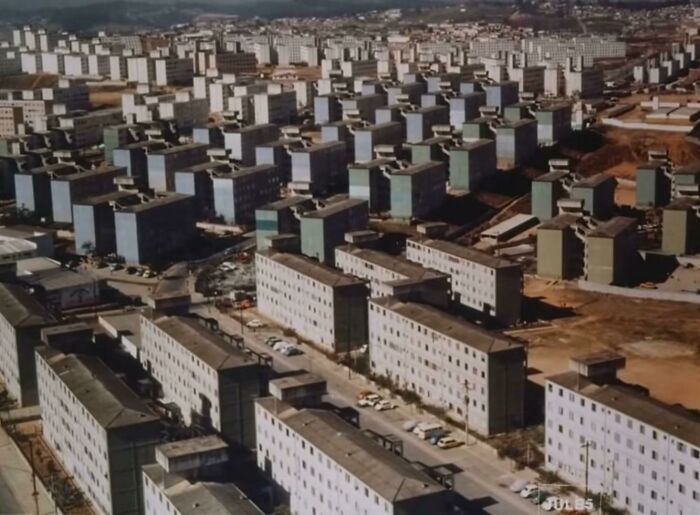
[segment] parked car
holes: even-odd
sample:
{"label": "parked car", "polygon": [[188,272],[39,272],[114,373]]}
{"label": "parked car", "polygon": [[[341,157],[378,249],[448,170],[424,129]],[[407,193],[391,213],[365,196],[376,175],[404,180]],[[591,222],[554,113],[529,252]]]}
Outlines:
{"label": "parked car", "polygon": [[445,436],[438,439],[437,443],[437,447],[444,449],[448,449],[460,446],[465,443],[451,436]]}
{"label": "parked car", "polygon": [[529,498],[535,495],[539,489],[538,485],[532,484],[528,484],[527,486],[520,491],[520,496],[524,498]]}
{"label": "parked car", "polygon": [[278,340],[280,341],[275,342],[273,346],[273,350],[280,352],[281,352],[290,345],[289,343],[283,340]]}
{"label": "parked car", "polygon": [[397,405],[392,402],[388,400],[380,400],[374,405],[374,409],[378,411],[382,411],[389,410],[397,408]]}
{"label": "parked car", "polygon": [[417,426],[418,422],[414,420],[409,420],[405,422],[402,425],[403,430],[407,432],[412,432],[415,428]]}
{"label": "parked car", "polygon": [[282,341],[279,337],[275,336],[270,336],[265,340],[265,344],[269,346],[273,346],[278,342]]}
{"label": "parked car", "polygon": [[372,394],[360,399],[357,403],[357,407],[373,407],[377,403],[382,400],[381,396],[377,394]]}
{"label": "parked car", "polygon": [[258,319],[252,319],[246,323],[246,326],[250,328],[260,328],[265,327],[265,323],[261,321]]}
{"label": "parked car", "polygon": [[515,493],[519,493],[520,492],[528,485],[528,481],[525,479],[517,479],[509,486],[509,490]]}
{"label": "parked car", "polygon": [[303,354],[303,351],[297,347],[293,345],[289,345],[284,349],[280,352],[284,355],[287,356],[294,356]]}

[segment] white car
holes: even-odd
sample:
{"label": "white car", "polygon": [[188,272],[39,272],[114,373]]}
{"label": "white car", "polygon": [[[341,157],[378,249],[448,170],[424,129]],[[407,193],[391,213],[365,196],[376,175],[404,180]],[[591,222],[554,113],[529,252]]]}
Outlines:
{"label": "white car", "polygon": [[282,340],[275,342],[273,346],[273,350],[280,352],[284,351],[287,348],[291,346],[291,344],[283,340]]}
{"label": "white car", "polygon": [[388,400],[380,400],[374,404],[374,409],[378,411],[382,411],[389,410],[397,408],[397,405]]}
{"label": "white car", "polygon": [[246,326],[250,328],[260,328],[265,327],[265,323],[261,321],[258,319],[252,319],[246,323]]}
{"label": "white car", "polygon": [[520,496],[523,498],[528,498],[536,494],[536,493],[539,489],[537,485],[533,484],[529,484],[526,486],[520,492]]}
{"label": "white car", "polygon": [[357,402],[357,407],[372,407],[376,404],[382,400],[382,397],[376,394],[373,394],[366,396],[361,399]]}
{"label": "white car", "polygon": [[447,436],[439,439],[436,444],[438,448],[444,449],[448,449],[452,448],[457,447],[465,443],[451,436]]}
{"label": "white car", "polygon": [[520,492],[528,485],[528,481],[524,479],[517,479],[510,485],[509,490],[515,493],[519,493]]}

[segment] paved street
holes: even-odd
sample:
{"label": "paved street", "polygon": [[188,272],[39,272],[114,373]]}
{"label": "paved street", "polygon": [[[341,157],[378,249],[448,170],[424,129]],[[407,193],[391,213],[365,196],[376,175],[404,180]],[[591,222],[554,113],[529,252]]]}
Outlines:
{"label": "paved street", "polygon": [[[428,414],[418,414],[414,406],[407,406],[399,399],[394,399],[400,408],[386,412],[378,412],[372,409],[361,410],[360,426],[383,434],[392,433],[402,438],[404,445],[404,454],[407,458],[432,466],[439,464],[452,464],[462,471],[455,475],[456,491],[471,501],[469,513],[487,513],[496,515],[533,514],[538,512],[537,508],[499,484],[499,479],[511,482],[517,477],[532,478],[532,474],[524,471],[512,472],[507,462],[497,458],[491,449],[482,443],[443,451],[402,431],[402,423],[409,419],[428,420],[432,417]],[[324,377],[328,381],[329,402],[341,406],[354,406],[357,393],[372,386],[365,378],[355,373],[349,378],[347,369],[334,363],[315,350],[304,345],[304,356],[285,357],[264,345],[264,339],[273,334],[283,337],[279,329],[271,328],[259,329],[254,332],[246,327],[243,331],[248,345],[256,351],[265,352],[273,356],[275,369],[282,372],[291,370],[304,369]],[[196,309],[203,316],[217,318],[223,330],[230,333],[241,333],[241,326],[239,322],[208,307],[202,306]]]}
{"label": "paved street", "polygon": [[0,427],[0,515],[42,515],[55,513],[50,499],[39,492],[36,497],[32,495],[32,480],[31,469],[22,458],[20,453],[12,443],[9,437],[2,427]]}

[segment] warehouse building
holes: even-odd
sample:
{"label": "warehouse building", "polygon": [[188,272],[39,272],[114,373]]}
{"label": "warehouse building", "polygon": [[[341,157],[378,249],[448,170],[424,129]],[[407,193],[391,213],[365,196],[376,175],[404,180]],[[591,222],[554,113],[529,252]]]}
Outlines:
{"label": "warehouse building", "polygon": [[450,291],[450,279],[448,275],[425,268],[402,257],[395,256],[373,249],[358,247],[354,245],[344,245],[335,248],[335,266],[346,274],[369,281],[370,297],[392,296],[406,300],[428,304],[443,308],[448,306]]}
{"label": "warehouse building", "polygon": [[506,432],[522,426],[524,418],[525,363],[527,355],[522,345],[504,336],[500,336],[426,305],[410,302],[403,302],[391,296],[369,300],[369,360],[372,373],[388,378],[396,387],[416,393],[423,403],[444,409],[458,419],[467,421],[470,429],[484,435]]}
{"label": "warehouse building", "polygon": [[317,210],[305,212],[300,216],[301,250],[302,254],[315,259],[322,263],[332,265],[334,261],[334,248],[344,242],[344,233],[367,228],[369,222],[368,203],[364,200],[351,198],[334,202]]}
{"label": "warehouse building", "polygon": [[152,319],[142,315],[140,322],[141,348],[140,359],[144,368],[157,382],[164,402],[173,402],[178,406],[182,419],[186,425],[215,429],[229,442],[248,449],[255,448],[254,413],[254,399],[266,393],[266,385],[269,373],[269,366],[254,355],[245,352],[191,318],[181,317],[165,317]]}
{"label": "warehouse building", "polygon": [[0,283],[0,376],[10,397],[15,398],[20,406],[36,405],[38,401],[36,364],[34,355],[35,347],[41,345],[40,333],[42,328],[55,324],[55,319],[47,310],[24,289],[17,285],[4,283]]}
{"label": "warehouse building", "polygon": [[[257,466],[266,476],[288,495],[289,509],[300,515],[331,513],[338,515],[355,515],[359,513],[417,514],[446,515],[453,512],[451,492],[399,456],[385,448],[359,429],[329,411],[309,408],[299,409],[274,397],[267,397],[256,402],[256,426],[258,437]],[[299,463],[304,463],[318,480],[309,480],[306,474],[301,475],[296,472]],[[280,448],[289,452],[279,452]]]}
{"label": "warehouse building", "polygon": [[671,406],[650,397],[644,389],[623,384],[616,378],[617,370],[625,366],[625,358],[609,352],[574,357],[570,362],[570,370],[547,378],[545,389],[546,423],[545,432],[546,467],[566,481],[581,488],[588,488],[591,493],[604,493],[614,508],[636,515],[671,513],[700,513],[700,479],[698,475],[698,463],[700,459],[700,421],[696,414],[677,405]]}
{"label": "warehouse building", "polygon": [[42,430],[43,438],[82,492],[99,513],[119,515],[143,513],[144,508],[141,466],[154,462],[154,449],[161,437],[161,426],[158,416],[140,399],[98,358],[80,355],[65,355],[53,349],[43,347],[36,352],[40,407],[42,411]]}
{"label": "warehouse building", "polygon": [[522,271],[520,265],[455,243],[423,237],[409,239],[406,244],[406,256],[409,260],[438,271],[448,274],[452,277],[452,293],[454,301],[465,306],[479,314],[496,320],[503,325],[513,324],[520,320],[522,297]]}
{"label": "warehouse building", "polygon": [[[256,284],[258,307],[260,313],[281,325],[294,331],[299,337],[307,339],[329,353],[339,353],[348,352],[367,343],[367,298],[368,290],[365,282],[342,273],[335,269],[301,256],[267,250],[256,252]],[[306,302],[298,302],[303,298]]]}

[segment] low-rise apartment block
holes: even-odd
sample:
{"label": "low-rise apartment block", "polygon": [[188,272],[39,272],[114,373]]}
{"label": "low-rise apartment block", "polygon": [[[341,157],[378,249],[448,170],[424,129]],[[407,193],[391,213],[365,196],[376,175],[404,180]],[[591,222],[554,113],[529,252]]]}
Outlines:
{"label": "low-rise apartment block", "polygon": [[367,333],[367,287],[365,282],[302,256],[266,250],[256,253],[256,284],[258,300],[258,308],[262,314],[279,324],[293,330],[301,337],[309,340],[328,352],[347,352],[366,343]]}
{"label": "low-rise apartment block", "polygon": [[522,271],[520,265],[503,258],[495,257],[480,251],[451,242],[421,237],[417,237],[407,241],[406,248],[407,259],[438,271],[448,274],[452,277],[452,294],[455,301],[481,314],[494,319],[505,325],[511,325],[521,318],[522,290]]}
{"label": "low-rise apartment block", "polygon": [[421,397],[423,402],[446,410],[460,420],[466,420],[470,429],[484,435],[504,432],[522,426],[524,415],[525,362],[526,356],[524,347],[510,338],[493,333],[427,305],[402,301],[392,296],[369,300],[369,333],[370,367],[372,373],[390,379],[396,387],[414,392]]}

